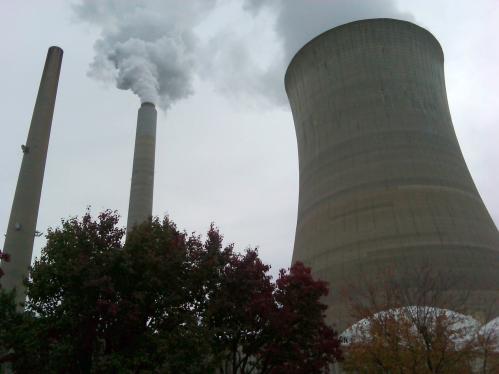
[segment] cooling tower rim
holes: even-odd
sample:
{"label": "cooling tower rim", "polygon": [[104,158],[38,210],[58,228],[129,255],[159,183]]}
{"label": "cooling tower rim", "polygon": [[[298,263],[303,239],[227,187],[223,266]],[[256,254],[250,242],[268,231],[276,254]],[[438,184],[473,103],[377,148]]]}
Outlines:
{"label": "cooling tower rim", "polygon": [[363,19],[350,22],[334,27],[321,33],[310,40],[306,43],[294,54],[289,63],[285,73],[284,82],[286,82],[290,68],[294,65],[296,60],[309,49],[311,45],[330,34],[351,26],[362,23],[378,23],[382,22],[387,23],[393,23],[404,24],[414,28],[418,29],[432,38],[442,55],[443,60],[443,50],[437,38],[429,31],[423,27],[409,21],[391,18],[370,18],[368,19]]}
{"label": "cooling tower rim", "polygon": [[155,108],[155,104],[151,102],[147,101],[141,103],[141,107],[148,106],[153,106],[151,107]]}

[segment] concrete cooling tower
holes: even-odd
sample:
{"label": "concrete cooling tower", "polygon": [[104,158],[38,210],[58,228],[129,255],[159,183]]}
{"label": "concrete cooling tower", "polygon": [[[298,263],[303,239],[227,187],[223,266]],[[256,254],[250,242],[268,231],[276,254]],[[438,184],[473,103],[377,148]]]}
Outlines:
{"label": "concrete cooling tower", "polygon": [[1,279],[2,286],[7,290],[17,288],[16,299],[17,304],[25,302],[25,292],[23,282],[27,275],[31,261],[44,174],[55,103],[63,54],[63,49],[53,46],[48,51],[35,105],[26,144],[22,146],[23,157],[8,225],[4,246],[5,252],[10,254],[11,261],[2,263],[2,270],[6,273]]}
{"label": "concrete cooling tower", "polygon": [[312,267],[315,275],[329,282],[331,291],[327,300],[329,321],[344,329],[351,322],[338,290],[366,274],[372,274],[387,265],[412,266],[426,262],[439,271],[452,273],[464,281],[455,286],[457,292],[463,288],[470,293],[467,309],[473,315],[482,314],[499,291],[499,237],[497,229],[481,199],[465,163],[453,128],[446,95],[443,52],[437,40],[428,31],[409,22],[390,19],[371,19],[346,24],[327,31],[306,44],[292,59],[285,76],[285,84],[295,124],[299,158],[299,204],[293,262],[300,260]]}
{"label": "concrete cooling tower", "polygon": [[155,152],[157,112],[153,103],[147,102],[143,102],[138,112],[136,135],[130,196],[127,225],[127,233],[135,226],[147,221],[152,215],[153,200],[154,178]]}

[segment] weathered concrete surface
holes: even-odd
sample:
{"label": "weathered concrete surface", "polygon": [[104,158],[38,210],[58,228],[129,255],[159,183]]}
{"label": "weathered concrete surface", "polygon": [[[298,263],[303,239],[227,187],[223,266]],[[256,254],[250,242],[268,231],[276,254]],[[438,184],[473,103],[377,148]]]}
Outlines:
{"label": "weathered concrete surface", "polygon": [[127,233],[135,226],[142,223],[151,217],[152,213],[153,200],[154,178],[155,152],[157,112],[153,103],[144,102],[141,106],[138,112],[137,126],[135,144],[133,167],[127,225]]}
{"label": "weathered concrete surface", "polygon": [[443,52],[437,40],[427,31],[409,22],[387,19],[373,19],[350,23],[325,32],[305,45],[293,59],[286,73],[285,84],[293,114],[298,144],[300,177],[299,206],[293,261],[301,260],[313,268],[315,275],[329,282],[332,291],[327,300],[329,320],[342,329],[351,322],[343,300],[339,296],[339,289],[386,266],[411,267],[427,261],[438,271],[448,271],[463,281],[466,286],[457,286],[471,291],[469,313],[484,314],[499,287],[499,234],[477,191],[465,163],[454,132],[447,101],[444,77]]}
{"label": "weathered concrete surface", "polygon": [[16,302],[20,303],[25,301],[25,290],[23,282],[27,275],[31,260],[44,173],[59,78],[63,54],[63,50],[58,47],[50,47],[48,51],[26,143],[23,147],[24,153],[13,202],[3,249],[11,255],[11,261],[2,263],[2,270],[6,273],[1,279],[2,286],[7,290],[17,288]]}

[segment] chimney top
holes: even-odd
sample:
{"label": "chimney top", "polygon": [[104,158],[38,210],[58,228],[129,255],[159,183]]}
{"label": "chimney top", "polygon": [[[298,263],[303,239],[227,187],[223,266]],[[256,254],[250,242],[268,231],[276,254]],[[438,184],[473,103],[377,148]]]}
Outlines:
{"label": "chimney top", "polygon": [[50,46],[48,50],[50,52],[57,52],[63,54],[63,49],[61,47],[57,46],[53,45],[55,46]]}

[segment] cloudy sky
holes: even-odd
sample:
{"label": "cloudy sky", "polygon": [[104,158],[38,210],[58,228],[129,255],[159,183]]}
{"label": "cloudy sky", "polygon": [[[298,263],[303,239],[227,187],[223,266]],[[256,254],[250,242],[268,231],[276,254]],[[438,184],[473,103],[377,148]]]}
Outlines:
{"label": "cloudy sky", "polygon": [[[296,220],[298,191],[298,162],[293,122],[283,88],[283,74],[291,56],[310,38],[336,25],[362,18],[387,17],[410,20],[428,29],[438,38],[444,49],[447,90],[454,124],[463,153],[479,190],[495,222],[499,224],[499,146],[499,42],[499,1],[493,0],[154,0],[145,1],[100,0],[86,1],[48,0],[0,1],[0,30],[2,37],[0,110],[2,134],[0,138],[0,230],[5,232],[22,156],[20,145],[25,142],[47,48],[55,44],[65,49],[38,221],[39,232],[59,224],[61,218],[82,214],[89,205],[95,214],[106,208],[117,209],[124,218],[127,213],[137,111],[141,99],[155,101],[159,107],[157,142],[154,215],[168,215],[183,229],[204,233],[212,220],[218,225],[228,241],[240,248],[259,246],[262,257],[276,270],[290,264]],[[44,238],[35,240],[35,255],[39,254]]]}

